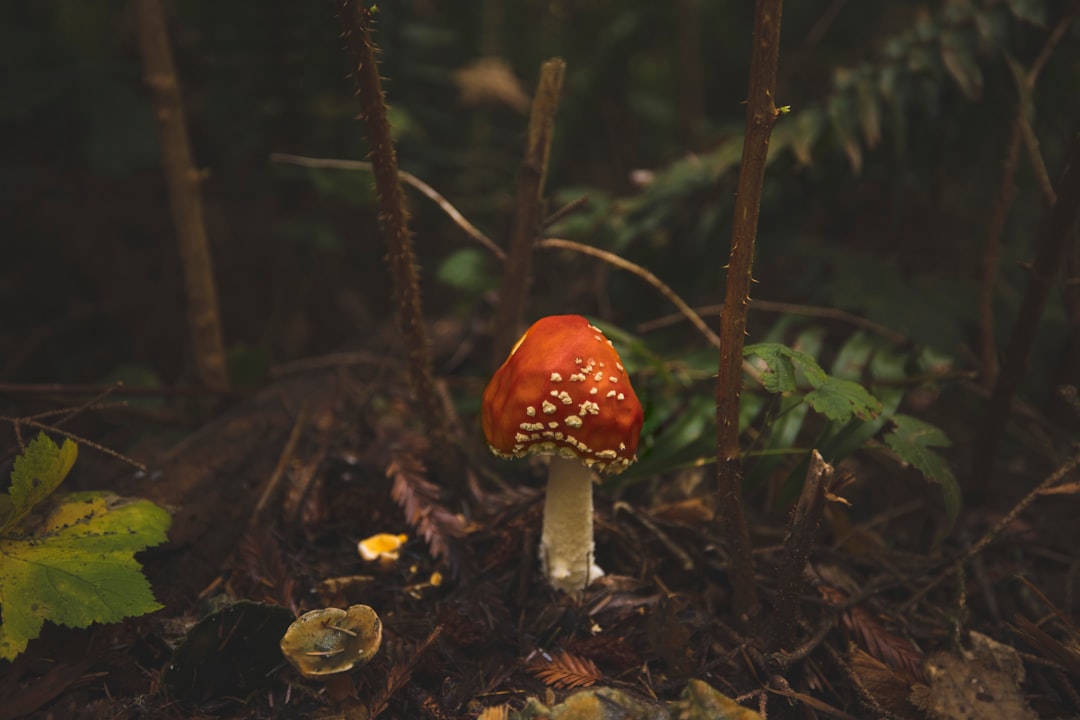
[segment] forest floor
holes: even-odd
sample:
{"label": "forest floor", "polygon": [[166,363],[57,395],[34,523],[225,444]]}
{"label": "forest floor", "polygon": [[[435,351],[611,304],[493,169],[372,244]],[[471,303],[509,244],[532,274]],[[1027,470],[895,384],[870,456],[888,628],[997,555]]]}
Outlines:
{"label": "forest floor", "polygon": [[[437,485],[425,468],[430,448],[409,417],[396,369],[386,355],[358,351],[282,369],[266,388],[237,400],[169,450],[165,432],[130,451],[149,471],[117,473],[116,461],[84,447],[71,482],[78,489],[103,488],[153,500],[173,513],[169,544],[139,555],[164,610],[122,623],[77,630],[52,626],[0,674],[0,718],[395,718],[618,717],[980,718],[1075,717],[1080,711],[1080,634],[1068,610],[1076,607],[1078,502],[1075,471],[1052,496],[1038,498],[1017,515],[1009,512],[1054,469],[1044,460],[1001,472],[1009,477],[966,503],[957,526],[943,541],[927,541],[941,526],[940,502],[922,481],[863,460],[844,463],[808,557],[795,637],[778,648],[770,616],[784,549],[786,512],[765,512],[771,498],[756,492],[747,498],[763,612],[757,618],[734,618],[722,529],[716,519],[709,466],[613,495],[597,489],[596,558],[607,573],[576,599],[550,589],[539,572],[537,553],[543,494],[539,461],[497,462],[488,457],[478,427],[458,421],[464,468],[455,486]],[[374,607],[383,621],[383,647],[370,663],[330,680],[304,679],[280,656],[278,641],[293,617],[309,609],[357,604]],[[370,564],[357,555],[357,541],[381,532],[409,535],[397,560]],[[132,408],[88,412],[86,422],[124,438],[143,420]],[[41,395],[26,403],[25,413],[63,399]],[[703,700],[698,680],[718,691]],[[737,713],[719,696],[739,699]]]}

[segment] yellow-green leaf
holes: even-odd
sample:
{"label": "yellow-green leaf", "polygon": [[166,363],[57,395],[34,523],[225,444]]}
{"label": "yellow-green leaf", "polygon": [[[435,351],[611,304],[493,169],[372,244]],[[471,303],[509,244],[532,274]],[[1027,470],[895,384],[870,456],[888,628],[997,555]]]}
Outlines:
{"label": "yellow-green leaf", "polygon": [[26,448],[25,452],[15,459],[11,476],[10,509],[0,525],[0,534],[12,528],[30,512],[34,506],[50,495],[61,483],[70,471],[77,457],[77,444],[66,438],[60,447],[44,434],[40,433]]}
{"label": "yellow-green leaf", "polygon": [[63,498],[50,512],[36,535],[29,537],[0,537],[0,658],[11,660],[25,649],[29,640],[38,636],[45,620],[70,627],[85,627],[94,622],[111,622],[160,609],[133,553],[164,541],[170,520],[168,512],[145,500],[130,500],[106,493],[78,493]]}

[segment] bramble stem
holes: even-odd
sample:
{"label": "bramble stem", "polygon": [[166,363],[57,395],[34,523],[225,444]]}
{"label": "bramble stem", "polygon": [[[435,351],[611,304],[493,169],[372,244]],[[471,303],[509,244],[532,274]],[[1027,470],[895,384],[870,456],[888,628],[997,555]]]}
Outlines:
{"label": "bramble stem", "polygon": [[721,316],[721,347],[717,384],[717,468],[718,518],[727,537],[733,593],[733,608],[737,619],[745,624],[757,615],[760,608],[755,585],[751,538],[741,503],[739,430],[738,425],[744,339],[755,242],[769,141],[778,113],[774,99],[779,50],[782,0],[759,0],[756,4],[746,117],[747,124],[736,196],[725,300]]}
{"label": "bramble stem", "polygon": [[357,87],[357,95],[369,145],[379,209],[379,219],[385,235],[396,304],[397,323],[405,345],[407,373],[412,392],[441,472],[448,473],[456,466],[455,453],[450,441],[446,417],[434,379],[429,343],[425,328],[417,266],[408,224],[409,215],[399,178],[396,155],[387,117],[387,106],[378,71],[375,48],[371,33],[372,13],[360,0],[342,0],[340,17]]}

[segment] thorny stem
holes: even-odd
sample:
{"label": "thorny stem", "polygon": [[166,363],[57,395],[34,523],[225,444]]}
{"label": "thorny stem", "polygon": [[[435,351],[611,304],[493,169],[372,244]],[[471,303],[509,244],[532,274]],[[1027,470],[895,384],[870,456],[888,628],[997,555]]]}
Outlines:
{"label": "thorny stem", "polygon": [[744,623],[756,616],[760,608],[755,586],[752,548],[748,526],[741,504],[738,422],[743,348],[755,241],[770,136],[778,114],[774,99],[779,50],[782,0],[758,0],[756,4],[746,120],[747,124],[736,196],[724,308],[721,315],[721,348],[717,384],[717,465],[718,517],[726,533],[731,561],[730,573],[733,586],[733,607],[737,618]]}
{"label": "thorny stem", "polygon": [[201,381],[209,387],[227,388],[229,383],[213,264],[207,240],[200,186],[200,173],[193,165],[179,84],[171,52],[161,0],[136,0],[134,7],[145,82],[152,94],[157,119],[162,158],[187,292],[187,311],[195,362]]}
{"label": "thorny stem", "polygon": [[554,123],[565,71],[565,62],[560,58],[552,58],[542,64],[538,86],[532,105],[525,155],[518,173],[514,223],[494,322],[493,337],[493,358],[496,366],[500,363],[517,337],[529,285],[531,281],[532,256],[542,217],[543,192],[554,131]]}
{"label": "thorny stem", "polygon": [[973,464],[972,474],[975,481],[984,486],[988,480],[1009,413],[1011,402],[1026,373],[1030,353],[1051,287],[1064,264],[1073,227],[1080,212],[1080,132],[1073,137],[1061,178],[1056,189],[1057,200],[1043,219],[1036,238],[1036,257],[1029,272],[1027,285],[1016,320],[1003,359],[1001,371],[994,386],[985,424]]}
{"label": "thorny stem", "polygon": [[399,178],[396,155],[387,118],[387,107],[378,72],[375,48],[371,33],[372,13],[360,0],[342,0],[340,17],[357,87],[357,95],[369,145],[379,206],[379,217],[385,236],[397,310],[396,318],[406,349],[406,367],[411,388],[434,452],[434,459],[443,478],[455,474],[456,456],[450,441],[445,412],[435,385],[428,339],[425,329],[417,267],[408,224],[409,215]]}

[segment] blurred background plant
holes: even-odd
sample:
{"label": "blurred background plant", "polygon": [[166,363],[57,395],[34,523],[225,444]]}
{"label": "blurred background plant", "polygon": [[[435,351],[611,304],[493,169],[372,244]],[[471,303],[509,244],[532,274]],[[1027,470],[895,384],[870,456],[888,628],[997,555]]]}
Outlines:
{"label": "blurred background plant", "polygon": [[[895,413],[923,413],[963,441],[983,402],[975,392],[952,393],[978,368],[978,281],[1014,110],[1022,100],[1014,68],[1028,68],[1044,48],[1052,50],[1025,109],[1052,179],[1078,116],[1076,3],[1029,0],[948,0],[920,3],[830,1],[786,7],[777,103],[792,107],[774,131],[757,247],[755,307],[748,342],[779,342],[804,351],[833,376],[860,381],[883,403],[876,420],[808,422],[805,394],[746,397],[745,426],[756,427],[750,479],[798,474],[789,451],[815,438],[833,448],[832,461],[883,435]],[[613,251],[653,271],[693,306],[712,306],[723,297],[723,266],[742,134],[751,6],[698,2],[525,2],[408,0],[381,4],[377,31],[401,167],[433,185],[486,234],[502,243],[509,227],[528,106],[541,60],[558,54],[568,62],[547,184],[553,208],[586,195],[589,203],[546,231]],[[180,278],[150,106],[142,85],[132,15],[126,3],[13,0],[0,7],[0,57],[9,69],[2,77],[0,200],[6,262],[0,270],[0,381],[96,382],[127,368],[169,384],[190,380]],[[168,4],[196,162],[204,168],[208,231],[215,256],[226,337],[239,385],[257,383],[274,364],[346,347],[366,346],[389,331],[390,300],[369,174],[273,164],[272,152],[359,159],[367,153],[333,9],[283,1],[191,2]],[[676,470],[710,455],[712,348],[685,323],[660,323],[668,308],[636,277],[567,251],[539,250],[530,313],[583,312],[624,330],[651,405],[639,474]],[[483,334],[500,265],[430,203],[414,195],[411,209],[438,367],[467,412],[489,367]],[[1019,301],[1043,199],[1027,161],[1017,166],[1017,192],[1005,225],[994,304],[998,338],[1007,335]],[[1059,287],[1045,317],[1024,397],[1043,410],[1080,370],[1063,360],[1078,331]],[[1061,428],[1040,424],[1019,437],[1032,448],[1056,444]],[[874,323],[867,331],[837,310]]]}

